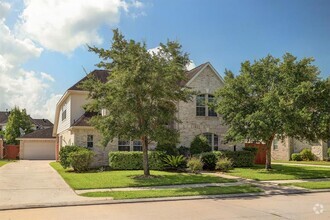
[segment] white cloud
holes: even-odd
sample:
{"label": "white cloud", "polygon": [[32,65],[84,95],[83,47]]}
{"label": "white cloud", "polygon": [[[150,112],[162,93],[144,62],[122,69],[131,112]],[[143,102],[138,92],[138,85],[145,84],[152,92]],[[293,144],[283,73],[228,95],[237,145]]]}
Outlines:
{"label": "white cloud", "polygon": [[0,19],[1,19],[5,18],[11,7],[11,6],[8,2],[0,1]]}
{"label": "white cloud", "polygon": [[55,79],[50,75],[46,73],[42,72],[39,74],[41,74],[41,78],[44,79],[54,82],[55,82]]}
{"label": "white cloud", "polygon": [[[30,40],[26,38],[21,39],[11,32],[9,28],[5,23],[5,16],[0,21],[0,99],[0,106],[1,110],[13,108],[15,106],[27,109],[28,114],[31,114],[32,117],[45,118],[53,119],[55,112],[55,107],[51,103],[59,96],[57,95],[49,94],[50,82],[55,81],[48,73],[40,73],[23,69],[22,66],[27,60],[39,57],[42,51],[42,48],[38,47]],[[53,107],[53,111],[49,110]]]}
{"label": "white cloud", "polygon": [[87,44],[100,44],[103,40],[97,30],[103,25],[113,26],[119,23],[121,11],[123,10],[128,13],[131,8],[137,9],[143,7],[142,3],[138,1],[112,0],[55,0],[24,0],[25,8],[21,16],[21,22],[18,28],[23,33],[39,43],[44,47],[51,50],[65,53],[69,53],[73,51],[79,46]]}
{"label": "white cloud", "polygon": [[190,63],[186,66],[187,70],[190,70],[195,68],[196,66],[196,65],[193,60],[190,60]]}

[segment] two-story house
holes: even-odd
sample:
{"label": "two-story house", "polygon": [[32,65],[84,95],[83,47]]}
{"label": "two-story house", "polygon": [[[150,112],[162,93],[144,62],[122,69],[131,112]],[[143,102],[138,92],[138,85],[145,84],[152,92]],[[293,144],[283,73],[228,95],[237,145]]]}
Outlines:
{"label": "two-story house", "polygon": [[[216,90],[224,85],[223,79],[210,63],[208,62],[186,72],[188,81],[182,82],[182,86],[187,86],[198,92],[191,102],[182,102],[178,103],[178,117],[182,123],[175,125],[180,132],[180,137],[178,146],[184,146],[188,147],[196,135],[204,134],[208,139],[210,144],[214,150],[221,149],[231,149],[231,146],[224,144],[223,137],[226,131],[226,127],[222,125],[221,121],[217,114],[210,108],[208,104],[214,101],[214,94]],[[108,165],[108,151],[136,151],[141,150],[141,142],[138,140],[120,140],[116,139],[111,142],[104,148],[99,145],[101,138],[100,134],[93,127],[87,124],[92,115],[84,111],[83,107],[87,102],[88,91],[84,91],[78,86],[88,77],[86,76],[67,90],[57,104],[56,111],[53,134],[57,139],[57,143],[58,149],[67,145],[75,145],[84,146],[94,150],[97,156],[94,165]],[[107,80],[108,72],[104,70],[96,70],[90,73],[99,80],[105,83]],[[150,148],[156,147],[153,144]]]}

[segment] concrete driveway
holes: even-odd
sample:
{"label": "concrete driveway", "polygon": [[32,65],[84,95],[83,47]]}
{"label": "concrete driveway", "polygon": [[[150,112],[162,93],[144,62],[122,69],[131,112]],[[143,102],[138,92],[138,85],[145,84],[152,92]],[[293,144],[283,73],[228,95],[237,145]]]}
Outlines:
{"label": "concrete driveway", "polygon": [[20,160],[22,161],[13,162],[0,167],[0,207],[8,207],[20,205],[57,204],[69,203],[90,200],[90,198],[77,196],[74,192],[65,182],[62,178],[48,163],[52,161],[28,160]]}

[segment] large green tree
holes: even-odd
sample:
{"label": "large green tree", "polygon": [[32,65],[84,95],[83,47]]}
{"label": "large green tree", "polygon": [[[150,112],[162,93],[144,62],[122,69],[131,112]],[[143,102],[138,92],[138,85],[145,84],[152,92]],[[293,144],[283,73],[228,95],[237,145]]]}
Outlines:
{"label": "large green tree", "polygon": [[271,146],[274,138],[282,139],[286,137],[290,137],[310,141],[325,140],[330,138],[330,79],[322,80],[319,76],[319,71],[317,67],[312,64],[314,58],[304,58],[299,60],[294,56],[288,53],[280,59],[269,56],[251,63],[247,61],[241,64],[240,74],[236,76],[230,71],[225,71],[225,86],[217,91],[217,99],[218,103],[216,109],[223,119],[229,128],[226,137],[228,141],[238,140],[263,141],[266,145],[266,169],[271,169]]}
{"label": "large green tree", "polygon": [[16,144],[19,142],[15,139],[18,138],[22,133],[26,134],[32,132],[32,124],[28,115],[27,114],[25,109],[21,110],[17,107],[16,107],[10,111],[10,115],[9,115],[7,124],[6,125],[5,134],[4,136],[6,143],[11,144]]}
{"label": "large green tree", "polygon": [[110,49],[106,49],[94,47],[89,47],[90,51],[96,53],[102,60],[97,66],[109,71],[108,83],[102,83],[92,77],[84,83],[83,87],[89,91],[90,103],[86,105],[86,111],[99,112],[103,109],[107,109],[107,116],[96,115],[89,122],[100,131],[104,139],[104,144],[118,137],[124,139],[141,140],[143,153],[144,175],[150,175],[148,161],[148,146],[151,142],[172,143],[176,143],[179,134],[177,130],[173,129],[170,125],[175,122],[179,122],[176,116],[177,107],[176,103],[180,101],[188,101],[191,96],[191,91],[187,88],[183,88],[179,83],[186,79],[185,70],[185,66],[190,62],[187,54],[182,52],[179,42],[169,41],[165,44],[160,44],[158,52],[152,53],[147,50],[145,43],[137,42],[133,40],[126,40],[118,30],[113,30],[113,40]]}

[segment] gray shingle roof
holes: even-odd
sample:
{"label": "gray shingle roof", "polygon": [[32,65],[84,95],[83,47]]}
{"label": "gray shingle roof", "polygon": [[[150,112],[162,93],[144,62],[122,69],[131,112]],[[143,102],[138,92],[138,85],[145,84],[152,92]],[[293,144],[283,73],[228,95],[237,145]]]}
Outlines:
{"label": "gray shingle roof", "polygon": [[55,139],[55,137],[53,137],[52,133],[53,129],[53,127],[48,128],[39,130],[36,130],[31,133],[21,136],[20,138],[28,139],[32,138],[30,139],[46,139],[53,138]]}
{"label": "gray shingle roof", "polygon": [[110,73],[106,70],[94,70],[71,87],[67,90],[75,90],[82,91],[83,89],[79,87],[81,84],[83,82],[88,79],[89,76],[93,76],[94,77],[98,80],[104,83],[107,82],[107,78],[109,74]]}

